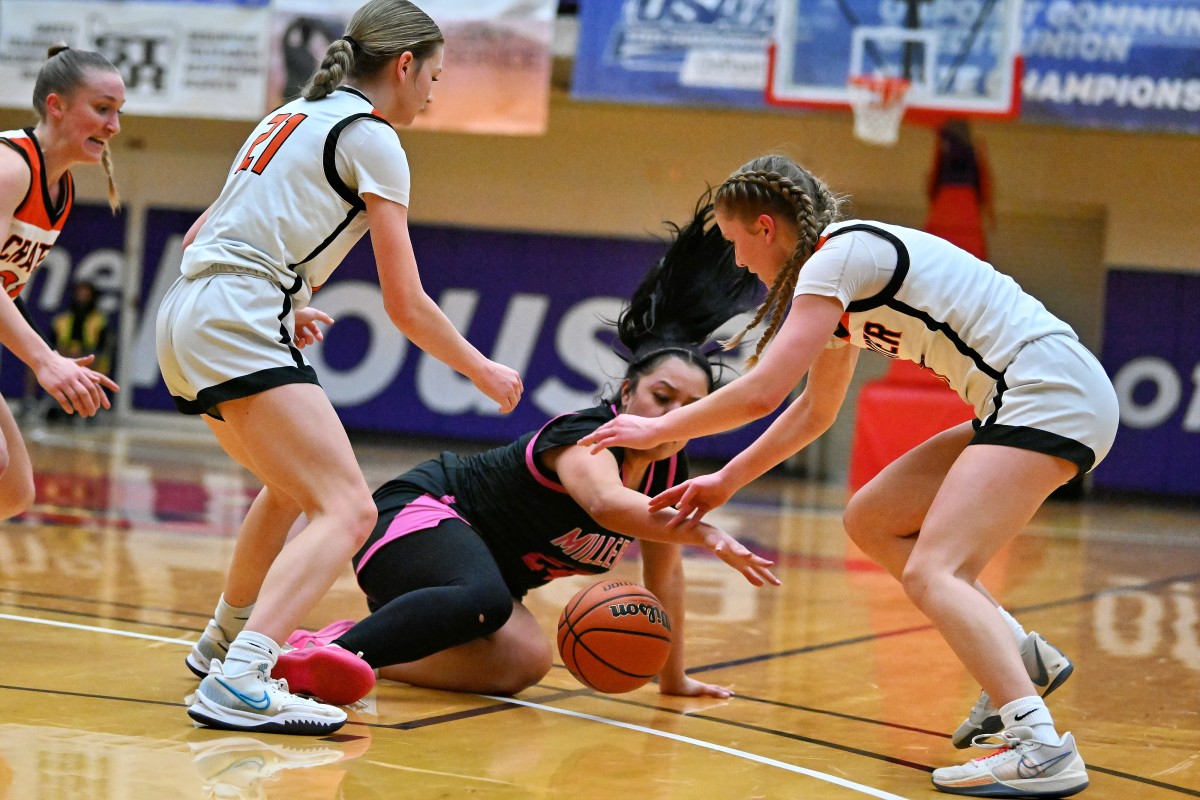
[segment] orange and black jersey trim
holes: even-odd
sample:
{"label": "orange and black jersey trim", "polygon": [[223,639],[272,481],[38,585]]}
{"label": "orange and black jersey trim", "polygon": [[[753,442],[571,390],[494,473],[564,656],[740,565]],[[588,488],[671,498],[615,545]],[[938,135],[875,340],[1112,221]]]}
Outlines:
{"label": "orange and black jersey trim", "polygon": [[11,223],[0,244],[0,286],[15,299],[55,242],[72,208],[74,199],[74,185],[72,176],[68,171],[59,179],[57,197],[53,201],[46,174],[44,157],[32,128],[0,133],[0,143],[12,149],[22,157],[30,170],[30,180],[27,192],[15,211]]}

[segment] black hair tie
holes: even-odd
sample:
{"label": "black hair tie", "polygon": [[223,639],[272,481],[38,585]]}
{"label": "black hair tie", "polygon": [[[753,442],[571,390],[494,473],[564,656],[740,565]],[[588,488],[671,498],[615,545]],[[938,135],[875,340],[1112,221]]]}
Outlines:
{"label": "black hair tie", "polygon": [[343,35],[342,40],[346,41],[352,48],[352,49],[359,46],[355,39],[354,39],[349,35]]}

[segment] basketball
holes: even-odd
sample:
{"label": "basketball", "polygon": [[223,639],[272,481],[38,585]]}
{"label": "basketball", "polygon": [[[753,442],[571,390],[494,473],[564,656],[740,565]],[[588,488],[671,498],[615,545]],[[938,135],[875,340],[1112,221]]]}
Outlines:
{"label": "basketball", "polygon": [[671,625],[665,610],[655,595],[639,584],[627,581],[610,580],[596,583],[578,592],[565,606],[558,622],[557,637],[558,650],[565,666],[583,685],[603,693],[623,693],[639,688],[652,679],[664,666],[672,646]]}

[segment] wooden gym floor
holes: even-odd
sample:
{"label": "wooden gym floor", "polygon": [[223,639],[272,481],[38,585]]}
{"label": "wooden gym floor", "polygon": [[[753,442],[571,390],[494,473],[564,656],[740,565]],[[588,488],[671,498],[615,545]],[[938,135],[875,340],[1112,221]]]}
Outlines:
{"label": "wooden gym floor", "polygon": [[[762,481],[713,518],[743,541],[777,560],[783,587],[754,589],[721,563],[698,553],[688,556],[688,661],[698,676],[736,690],[730,701],[662,697],[653,685],[620,697],[587,692],[558,664],[541,684],[511,700],[445,693],[381,682],[336,736],[318,738],[231,734],[192,727],[183,700],[196,686],[182,659],[218,597],[237,525],[257,486],[218,451],[202,424],[114,426],[103,421],[26,429],[39,477],[39,503],[26,517],[2,525],[0,556],[0,800],[112,798],[544,798],[914,798],[931,798],[930,769],[965,760],[947,738],[976,699],[978,688],[892,580],[849,545],[839,525],[844,489],[781,478]],[[1074,658],[1076,674],[1049,702],[1061,729],[1074,731],[1091,772],[1090,800],[1200,798],[1200,509],[1177,504],[1089,500],[1051,502],[985,574],[986,583],[1024,621]],[[430,455],[430,449],[356,446],[372,486]],[[366,611],[348,568],[308,622],[313,627]],[[528,602],[550,636],[563,603],[587,580],[566,578],[531,594]],[[638,580],[636,552],[613,574]]]}

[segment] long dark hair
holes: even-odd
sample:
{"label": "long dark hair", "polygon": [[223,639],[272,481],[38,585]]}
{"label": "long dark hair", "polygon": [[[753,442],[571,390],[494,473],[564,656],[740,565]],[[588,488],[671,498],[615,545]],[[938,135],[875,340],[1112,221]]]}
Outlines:
{"label": "long dark hair", "polygon": [[718,328],[735,316],[757,306],[762,292],[761,284],[752,274],[736,265],[731,247],[713,221],[712,193],[711,188],[699,199],[691,221],[682,227],[670,222],[666,223],[672,234],[667,250],[643,279],[616,321],[618,342],[628,353],[625,379],[635,386],[641,377],[654,369],[664,358],[677,357],[697,366],[706,374],[710,392],[717,382],[714,367],[721,365],[708,355],[719,347],[709,340]]}

